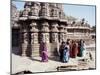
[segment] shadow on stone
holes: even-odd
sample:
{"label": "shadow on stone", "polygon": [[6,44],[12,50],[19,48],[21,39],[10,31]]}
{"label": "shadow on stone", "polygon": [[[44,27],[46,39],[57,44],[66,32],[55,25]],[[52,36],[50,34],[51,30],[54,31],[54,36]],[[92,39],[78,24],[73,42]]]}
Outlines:
{"label": "shadow on stone", "polygon": [[33,58],[29,58],[33,61],[36,61],[41,62],[41,60]]}
{"label": "shadow on stone", "polygon": [[11,75],[19,75],[28,74],[32,74],[32,72],[30,71],[21,71],[23,72],[19,72]]}

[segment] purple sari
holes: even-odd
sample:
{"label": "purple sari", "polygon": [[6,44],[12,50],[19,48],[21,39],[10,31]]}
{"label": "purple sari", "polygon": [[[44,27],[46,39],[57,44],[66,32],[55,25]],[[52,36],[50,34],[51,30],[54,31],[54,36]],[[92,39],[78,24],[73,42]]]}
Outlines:
{"label": "purple sari", "polygon": [[41,43],[41,47],[40,48],[41,52],[41,56],[42,60],[40,61],[44,62],[47,62],[48,60],[48,56],[46,43]]}

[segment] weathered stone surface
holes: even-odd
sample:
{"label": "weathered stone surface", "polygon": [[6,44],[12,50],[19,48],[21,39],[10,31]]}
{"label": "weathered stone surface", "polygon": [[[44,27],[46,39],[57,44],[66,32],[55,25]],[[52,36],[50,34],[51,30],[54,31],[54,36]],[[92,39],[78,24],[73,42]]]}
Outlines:
{"label": "weathered stone surface", "polygon": [[[21,47],[23,55],[25,55],[26,47],[26,45],[27,43],[27,46],[30,45],[28,51],[31,51],[31,47],[32,49],[36,49],[37,52],[35,53],[31,53],[29,54],[36,55],[34,54],[39,55],[39,50],[40,52],[39,46],[37,49],[37,44],[39,45],[41,41],[43,41],[47,43],[48,45],[48,50],[52,56],[54,54],[55,48],[59,48],[60,47],[56,45],[59,44],[63,41],[67,41],[67,39],[73,39],[77,40],[82,39],[89,43],[90,43],[91,39],[90,33],[90,29],[91,29],[88,23],[84,21],[86,20],[84,19],[80,20],[82,21],[73,22],[69,22],[66,18],[66,16],[63,10],[62,5],[63,4],[56,3],[52,3],[30,2],[25,2],[24,9],[19,12],[17,16],[17,20],[12,22],[13,24],[13,28],[16,27],[14,28],[19,28],[20,32],[23,35],[21,36],[20,37],[20,41],[23,41],[19,44],[23,47],[22,48]],[[13,12],[14,15],[12,17],[15,18],[14,16],[16,16],[17,13],[14,13],[14,11]],[[17,10],[14,6],[14,9],[13,10],[18,11]],[[24,44],[25,46],[22,46],[21,44]]]}

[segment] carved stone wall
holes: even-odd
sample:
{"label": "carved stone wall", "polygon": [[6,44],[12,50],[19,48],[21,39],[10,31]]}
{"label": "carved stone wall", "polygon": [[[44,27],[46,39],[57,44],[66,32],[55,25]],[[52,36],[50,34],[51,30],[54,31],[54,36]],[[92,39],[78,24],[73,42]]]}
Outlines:
{"label": "carved stone wall", "polygon": [[[30,2],[26,2],[24,6],[24,10],[19,13],[20,16],[19,17],[17,22],[20,24],[19,30],[20,28],[20,44],[22,52],[22,56],[27,56],[27,52],[31,57],[38,56],[40,55],[40,50],[39,48],[41,40],[42,42],[46,42],[47,43],[48,53],[49,51],[49,56],[53,56],[55,51],[59,49],[59,45],[60,45],[62,41],[67,41],[67,39],[81,39],[83,38],[90,39],[90,28],[88,24],[86,23],[82,23],[86,21],[81,20],[83,21],[75,22],[74,24],[70,23],[69,24],[66,18],[65,19],[65,14],[64,12],[61,4],[53,3]],[[79,32],[81,33],[78,33]]]}

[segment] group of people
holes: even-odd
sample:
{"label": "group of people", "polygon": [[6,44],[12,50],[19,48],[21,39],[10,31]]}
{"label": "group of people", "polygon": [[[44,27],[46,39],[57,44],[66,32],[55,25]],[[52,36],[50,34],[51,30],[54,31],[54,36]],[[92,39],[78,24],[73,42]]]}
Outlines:
{"label": "group of people", "polygon": [[60,61],[64,62],[68,62],[69,60],[69,58],[76,58],[77,56],[81,57],[85,56],[85,42],[82,40],[78,41],[72,40],[67,40],[67,42],[62,42],[62,43],[59,50],[60,56]]}
{"label": "group of people", "polygon": [[[76,58],[77,56],[81,57],[85,56],[85,42],[82,40],[77,41],[73,40],[69,40],[71,39],[67,40],[67,42],[62,42],[59,48],[58,52],[60,61],[66,63],[69,61],[69,58]],[[48,49],[47,51],[47,46],[45,42],[42,42],[40,45],[40,49],[41,53],[40,51],[41,57],[41,61],[43,62],[47,62],[48,60],[48,51],[47,53]]]}

